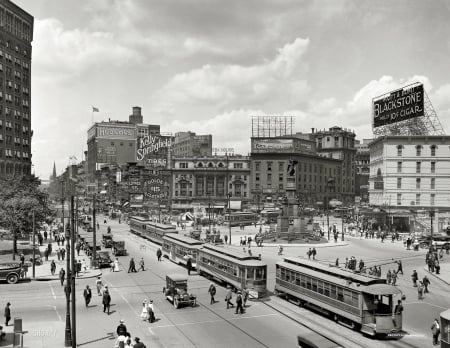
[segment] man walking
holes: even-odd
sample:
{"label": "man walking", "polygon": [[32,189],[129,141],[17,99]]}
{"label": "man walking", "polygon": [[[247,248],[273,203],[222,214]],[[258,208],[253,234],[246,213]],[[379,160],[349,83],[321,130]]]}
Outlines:
{"label": "man walking", "polygon": [[412,276],[413,286],[416,287],[417,287],[418,274],[416,270],[414,270]]}
{"label": "man walking", "polygon": [[229,306],[234,307],[234,305],[235,304],[231,303],[232,295],[232,291],[231,287],[228,286],[227,294],[226,295],[225,300],[227,305],[227,309],[229,309]]}
{"label": "man walking", "polygon": [[188,273],[189,276],[192,268],[192,262],[190,257],[189,257],[186,264]]}
{"label": "man walking", "polygon": [[238,291],[236,299],[236,309],[235,314],[238,314],[239,310],[241,315],[242,314],[244,313],[243,304],[243,300],[241,291]]}
{"label": "man walking", "polygon": [[402,276],[403,275],[402,262],[401,260],[398,260],[397,263],[398,264],[397,275],[401,272]]}
{"label": "man walking", "polygon": [[435,318],[433,323],[431,327],[433,338],[433,345],[438,345],[438,340],[440,332],[440,326],[439,322],[437,318]]}
{"label": "man walking", "polygon": [[141,271],[145,271],[145,267],[144,269],[145,266],[143,257],[142,257],[139,263],[140,269]]}
{"label": "man walking", "polygon": [[103,293],[103,297],[102,301],[104,308],[103,312],[105,313],[107,309],[107,313],[109,316],[110,312],[111,295],[110,297],[110,295],[107,287],[105,287],[105,289]]}
{"label": "man walking", "polygon": [[59,273],[60,283],[61,281],[61,286],[65,285],[64,284],[65,276],[65,270],[62,268],[61,268]]}
{"label": "man walking", "polygon": [[5,321],[5,326],[8,326],[9,322],[11,319],[11,315],[10,306],[11,306],[10,302],[8,302],[5,307],[4,311]]}
{"label": "man walking", "polygon": [[161,260],[162,252],[160,248],[158,248],[157,253],[157,257],[159,263]]}
{"label": "man walking", "polygon": [[85,301],[85,305],[87,308],[89,304],[92,297],[92,292],[88,285],[87,284],[83,294]]}
{"label": "man walking", "polygon": [[395,306],[394,310],[394,314],[401,314],[403,312],[403,308],[401,300],[398,300],[398,304]]}
{"label": "man walking", "polygon": [[52,275],[54,275],[56,271],[56,264],[54,260],[51,261],[50,270]]}
{"label": "man walking", "polygon": [[427,277],[426,274],[423,278],[422,282],[424,286],[424,293],[428,293],[429,292],[428,290],[428,286],[429,286],[431,282],[430,281]]}
{"label": "man walking", "polygon": [[135,267],[135,263],[134,258],[131,258],[129,264],[129,266],[128,273],[133,272],[137,272]]}
{"label": "man walking", "polygon": [[103,286],[103,283],[100,276],[98,277],[97,278],[96,283],[97,293],[98,291],[98,296],[99,296],[103,295],[101,294],[101,290]]}
{"label": "man walking", "polygon": [[210,303],[210,304],[214,304],[216,302],[214,297],[216,293],[216,289],[213,283],[210,283],[209,290],[208,288],[208,293],[209,293],[211,298]]}

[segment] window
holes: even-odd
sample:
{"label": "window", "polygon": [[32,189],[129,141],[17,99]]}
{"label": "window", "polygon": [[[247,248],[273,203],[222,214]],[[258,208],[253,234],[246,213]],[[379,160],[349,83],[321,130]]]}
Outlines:
{"label": "window", "polygon": [[416,173],[421,173],[421,162],[416,162]]}
{"label": "window", "polygon": [[431,151],[431,156],[436,156],[436,150],[437,146],[435,145],[431,145],[430,149]]}
{"label": "window", "polygon": [[420,197],[421,195],[420,194],[416,194],[416,203],[414,204],[419,205],[420,205]]}
{"label": "window", "polygon": [[436,166],[436,162],[431,162],[431,173],[435,173]]}
{"label": "window", "polygon": [[435,178],[431,178],[430,187],[431,189],[435,189]]}
{"label": "window", "polygon": [[271,173],[267,173],[267,181],[270,182],[272,181],[272,174]]}
{"label": "window", "polygon": [[283,174],[279,174],[279,181],[282,182],[283,182],[284,179]]}
{"label": "window", "polygon": [[397,173],[401,173],[402,171],[402,162],[397,162]]}
{"label": "window", "polygon": [[397,156],[402,156],[403,145],[402,147],[402,145],[398,145],[397,148]]}
{"label": "window", "polygon": [[283,162],[279,162],[278,165],[278,170],[279,172],[283,172],[284,170],[284,164]]}
{"label": "window", "polygon": [[270,171],[272,170],[272,162],[267,162],[267,170]]}
{"label": "window", "polygon": [[399,205],[399,207],[402,203],[402,196],[399,192],[397,195],[397,205]]}
{"label": "window", "polygon": [[261,174],[257,173],[255,175],[255,181],[260,181],[260,175]]}
{"label": "window", "polygon": [[255,170],[258,171],[260,170],[260,162],[255,162]]}
{"label": "window", "polygon": [[422,145],[417,145],[416,148],[416,156],[421,156],[422,149]]}
{"label": "window", "polygon": [[186,162],[180,162],[179,167],[184,169],[188,168],[188,163]]}
{"label": "window", "polygon": [[402,178],[397,178],[397,189],[401,189]]}
{"label": "window", "polygon": [[242,169],[243,167],[243,163],[234,163],[234,169]]}
{"label": "window", "polygon": [[420,178],[416,178],[416,189],[420,189],[420,187],[421,179]]}
{"label": "window", "polygon": [[431,194],[430,197],[430,205],[433,206],[435,205],[435,194]]}

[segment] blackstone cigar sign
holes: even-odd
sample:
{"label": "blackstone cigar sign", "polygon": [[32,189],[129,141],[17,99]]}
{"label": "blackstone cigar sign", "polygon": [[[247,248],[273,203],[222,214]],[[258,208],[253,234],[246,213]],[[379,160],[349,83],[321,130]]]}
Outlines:
{"label": "blackstone cigar sign", "polygon": [[412,86],[408,86],[377,98],[373,99],[373,110],[374,128],[383,126],[395,123],[417,117],[424,116],[424,89],[422,84],[417,84]]}

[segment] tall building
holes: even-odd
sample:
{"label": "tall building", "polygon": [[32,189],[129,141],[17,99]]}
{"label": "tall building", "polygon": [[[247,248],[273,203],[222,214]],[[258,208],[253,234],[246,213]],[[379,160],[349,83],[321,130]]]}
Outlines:
{"label": "tall building", "polygon": [[31,140],[32,136],[31,123],[31,66],[33,31],[34,18],[9,0],[0,0],[0,176],[31,174]]}
{"label": "tall building", "polygon": [[174,157],[201,157],[212,156],[212,135],[196,135],[196,133],[188,131],[189,132],[177,132],[175,135],[174,140],[172,145],[171,154]]}
{"label": "tall building", "polygon": [[370,157],[369,144],[373,139],[363,139],[363,141],[355,140],[355,144],[357,150],[355,158],[356,164],[355,191],[355,199],[357,199],[356,203],[368,203],[368,194],[370,167]]}

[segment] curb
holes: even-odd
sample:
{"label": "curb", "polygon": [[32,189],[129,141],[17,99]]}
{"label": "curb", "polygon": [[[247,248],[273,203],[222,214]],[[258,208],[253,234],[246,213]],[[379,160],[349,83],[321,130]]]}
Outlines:
{"label": "curb", "polygon": [[[279,247],[280,245],[283,247],[309,247],[322,248],[335,247],[346,246],[350,244],[346,242],[342,243],[341,241],[340,243],[332,244],[325,243],[319,244],[309,244],[311,243],[297,244],[292,243],[290,244],[285,244],[267,243],[266,245],[264,242],[262,248],[268,247]],[[258,248],[261,248],[256,246],[254,248],[252,245],[251,249],[254,250]],[[239,247],[243,247],[235,244],[231,244],[234,246]]]}
{"label": "curb", "polygon": [[[32,278],[29,280],[34,281],[46,281],[59,280],[59,277],[51,276],[40,276],[33,279]],[[76,277],[76,281],[78,279],[88,279],[97,277],[102,276],[102,272],[98,272],[91,275],[82,276],[80,277]]]}
{"label": "curb", "polygon": [[424,270],[429,274],[433,276],[435,278],[440,280],[448,285],[450,285],[450,282],[445,280],[441,277],[440,276],[435,274],[435,273],[429,271],[427,266],[424,266]]}

